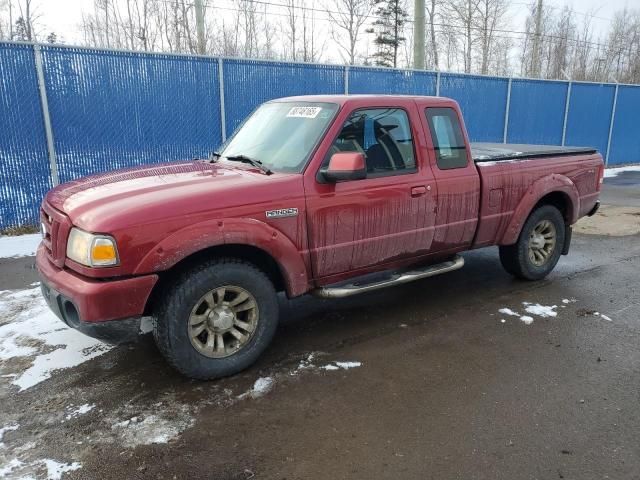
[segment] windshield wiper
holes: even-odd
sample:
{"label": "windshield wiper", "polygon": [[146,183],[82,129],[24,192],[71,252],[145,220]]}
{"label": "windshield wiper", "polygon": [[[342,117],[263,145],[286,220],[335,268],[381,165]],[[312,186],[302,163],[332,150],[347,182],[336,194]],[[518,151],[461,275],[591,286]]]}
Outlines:
{"label": "windshield wiper", "polygon": [[237,161],[249,164],[259,169],[268,175],[271,175],[273,172],[260,161],[247,156],[242,154],[237,154],[239,155],[223,156],[228,160],[233,161]]}

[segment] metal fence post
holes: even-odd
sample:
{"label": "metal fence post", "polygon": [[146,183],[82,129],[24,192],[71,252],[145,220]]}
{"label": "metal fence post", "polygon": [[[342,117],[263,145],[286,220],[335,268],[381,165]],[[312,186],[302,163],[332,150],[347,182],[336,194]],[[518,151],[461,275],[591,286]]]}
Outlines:
{"label": "metal fence post", "polygon": [[344,72],[344,91],[345,95],[349,95],[349,78],[350,66],[346,64]]}
{"label": "metal fence post", "polygon": [[35,65],[37,75],[41,105],[49,158],[52,184],[55,186],[59,184],[59,178],[53,133],[50,116],[48,102],[44,73],[42,58],[41,45],[33,44]]}
{"label": "metal fence post", "polygon": [[441,75],[440,71],[437,71],[436,74],[436,91],[435,96],[438,97],[440,96],[440,89]]}
{"label": "metal fence post", "polygon": [[563,122],[562,137],[562,141],[560,145],[565,146],[566,133],[568,114],[570,106],[571,93],[572,89],[572,81],[569,81],[568,86],[565,104],[564,117]]}
{"label": "metal fence post", "polygon": [[512,84],[512,78],[508,79],[507,93],[507,97],[506,101],[504,121],[503,136],[503,143],[507,143],[509,119],[510,104]]}
{"label": "metal fence post", "polygon": [[223,60],[220,56],[218,60],[219,92],[220,104],[221,131],[222,142],[224,143],[227,137],[226,128],[226,122],[225,99],[224,79],[223,64]]}
{"label": "metal fence post", "polygon": [[613,104],[611,112],[610,123],[609,127],[607,144],[605,160],[605,165],[608,165],[609,159],[611,141],[613,128],[614,126],[614,121],[616,110],[618,93],[619,85],[616,83],[614,95]]}

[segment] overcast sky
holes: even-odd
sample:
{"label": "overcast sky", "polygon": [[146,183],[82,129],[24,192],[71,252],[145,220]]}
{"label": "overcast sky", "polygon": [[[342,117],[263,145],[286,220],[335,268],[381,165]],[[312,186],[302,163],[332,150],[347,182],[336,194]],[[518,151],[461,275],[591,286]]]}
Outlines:
{"label": "overcast sky", "polygon": [[[80,37],[78,26],[81,22],[83,12],[87,13],[93,11],[93,0],[37,0],[37,11],[42,14],[42,32],[54,31],[64,39],[65,43],[79,43]],[[638,0],[545,0],[545,4],[560,7],[567,5],[573,6],[574,10],[579,14],[584,14],[596,12],[592,20],[596,35],[606,30],[614,12],[627,6],[636,8],[640,6]],[[514,30],[523,30],[526,13],[526,0],[518,0],[513,2],[512,14]],[[212,4],[230,6],[230,0],[214,0]],[[275,3],[286,3],[282,0],[275,0]],[[321,5],[322,1],[316,4]]]}

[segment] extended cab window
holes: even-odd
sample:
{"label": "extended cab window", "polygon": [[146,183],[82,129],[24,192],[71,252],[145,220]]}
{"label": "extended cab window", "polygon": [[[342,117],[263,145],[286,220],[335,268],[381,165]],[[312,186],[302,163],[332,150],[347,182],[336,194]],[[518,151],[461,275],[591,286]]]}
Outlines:
{"label": "extended cab window", "polygon": [[451,108],[426,108],[426,115],[430,131],[436,154],[436,160],[438,168],[442,170],[467,167],[467,155],[465,142],[456,112]]}
{"label": "extended cab window", "polygon": [[368,174],[372,176],[391,175],[415,171],[416,167],[412,136],[409,120],[406,112],[399,108],[378,108],[374,109],[363,109],[354,111],[343,126],[340,133],[334,142],[325,163],[327,164],[331,155],[338,152],[359,152],[364,154],[367,167]]}

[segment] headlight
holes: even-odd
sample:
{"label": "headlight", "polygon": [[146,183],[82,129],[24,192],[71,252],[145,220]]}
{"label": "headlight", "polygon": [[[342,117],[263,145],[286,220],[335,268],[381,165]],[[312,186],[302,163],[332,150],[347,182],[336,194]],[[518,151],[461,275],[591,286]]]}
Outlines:
{"label": "headlight", "polygon": [[72,260],[86,266],[92,267],[113,266],[118,264],[118,255],[115,240],[109,236],[92,234],[76,228],[72,228],[69,235],[67,245],[67,257]]}

